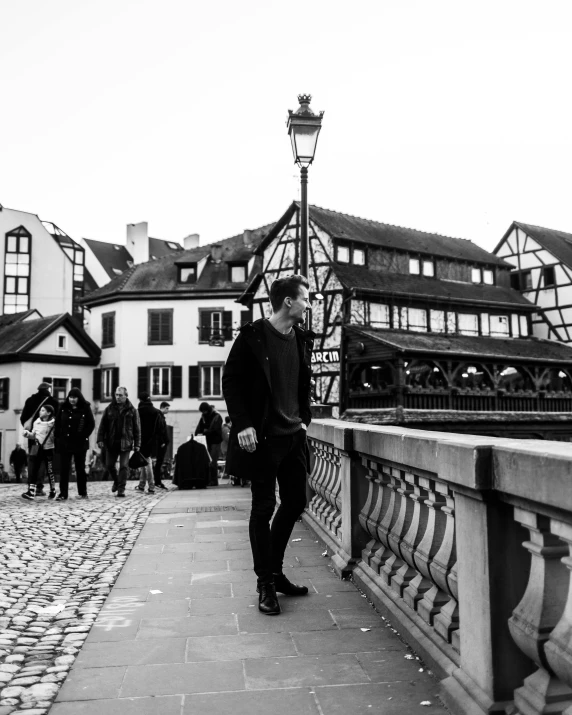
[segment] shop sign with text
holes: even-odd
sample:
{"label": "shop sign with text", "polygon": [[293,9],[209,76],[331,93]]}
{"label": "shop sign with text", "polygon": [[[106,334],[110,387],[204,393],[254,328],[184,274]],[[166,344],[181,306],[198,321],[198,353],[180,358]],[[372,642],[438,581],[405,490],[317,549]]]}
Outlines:
{"label": "shop sign with text", "polygon": [[319,364],[338,363],[340,360],[340,349],[334,349],[332,350],[327,350],[319,351],[314,350],[312,354],[312,364]]}

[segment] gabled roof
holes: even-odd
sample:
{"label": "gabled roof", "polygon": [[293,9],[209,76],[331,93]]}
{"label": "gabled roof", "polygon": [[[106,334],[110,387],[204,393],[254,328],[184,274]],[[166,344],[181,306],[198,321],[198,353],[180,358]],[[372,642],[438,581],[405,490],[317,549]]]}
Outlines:
{"label": "gabled roof", "polygon": [[[469,240],[444,236],[437,234],[378,222],[311,205],[309,209],[309,219],[335,239],[342,239],[395,250],[438,256],[460,261],[511,268],[512,265],[495,255],[481,248]],[[299,202],[293,202],[258,249],[259,254],[273,240],[290,220],[295,211],[299,208]]]}
{"label": "gabled roof", "polygon": [[65,249],[70,249],[82,251],[85,250],[79,244],[53,222],[47,221],[41,221],[44,227],[56,241],[60,246],[60,247],[73,263],[73,259],[67,254]]}
{"label": "gabled roof", "polygon": [[[171,296],[199,294],[213,292],[241,294],[249,282],[230,283],[229,264],[237,262],[247,263],[253,256],[253,252],[272,225],[268,225],[251,232],[252,247],[246,247],[242,233],[215,243],[165,255],[160,259],[132,266],[123,274],[90,294],[80,301],[86,305],[108,302],[115,296],[127,297],[156,296],[160,294],[167,294]],[[179,265],[199,263],[202,259],[207,259],[198,281],[192,284],[178,282]],[[213,246],[220,246],[222,250],[221,262],[214,262],[210,257]],[[253,272],[258,271],[258,266],[254,265]]]}
{"label": "gabled roof", "polygon": [[[0,362],[23,359],[29,351],[57,329],[64,326],[85,350],[91,363],[96,364],[99,360],[102,351],[99,347],[68,313],[65,313],[32,320],[21,320],[0,328]],[[63,355],[59,358],[59,362],[77,362],[78,358],[69,358]]]}
{"label": "gabled roof", "polygon": [[41,314],[35,309],[30,309],[32,310],[23,311],[16,313],[9,314],[5,314],[0,316],[0,329],[22,322],[28,319],[35,314],[40,318],[42,318]]}
{"label": "gabled roof", "polygon": [[[130,268],[133,262],[132,256],[124,245],[120,244],[116,244],[90,239],[84,239],[91,250],[110,278],[115,278]],[[178,243],[155,238],[149,237],[149,255],[150,259],[158,259],[170,254],[183,252],[184,248]]]}
{"label": "gabled roof", "polygon": [[394,348],[396,352],[412,354],[416,353],[430,355],[458,356],[485,359],[503,359],[544,363],[570,364],[572,360],[572,347],[556,341],[531,338],[505,338],[478,336],[455,335],[376,329],[354,326],[347,326],[347,330],[365,336]]}
{"label": "gabled roof", "polygon": [[516,290],[505,287],[444,280],[400,273],[373,271],[363,266],[345,265],[333,263],[332,268],[342,285],[359,293],[374,293],[380,295],[388,294],[457,302],[494,304],[500,308],[506,306],[524,308],[534,312],[538,308]]}
{"label": "gabled roof", "polygon": [[497,251],[512,231],[514,227],[520,228],[540,245],[551,253],[559,260],[572,268],[572,234],[557,230],[532,225],[514,221],[497,246],[494,250]]}

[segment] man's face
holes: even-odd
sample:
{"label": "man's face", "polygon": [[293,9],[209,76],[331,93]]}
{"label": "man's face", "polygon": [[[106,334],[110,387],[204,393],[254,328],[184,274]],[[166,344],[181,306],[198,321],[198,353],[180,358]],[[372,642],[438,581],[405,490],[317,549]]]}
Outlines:
{"label": "man's face", "polygon": [[168,406],[164,406],[166,407],[161,408],[161,412],[162,411],[164,415],[167,415],[169,411],[170,407]]}
{"label": "man's face", "polygon": [[309,290],[304,286],[300,286],[298,296],[296,299],[288,298],[285,299],[285,303],[289,306],[289,316],[295,319],[295,323],[302,324],[305,322],[307,311],[310,307]]}
{"label": "man's face", "polygon": [[118,388],[115,393],[115,397],[118,404],[122,404],[126,402],[127,396],[123,390],[119,388]]}

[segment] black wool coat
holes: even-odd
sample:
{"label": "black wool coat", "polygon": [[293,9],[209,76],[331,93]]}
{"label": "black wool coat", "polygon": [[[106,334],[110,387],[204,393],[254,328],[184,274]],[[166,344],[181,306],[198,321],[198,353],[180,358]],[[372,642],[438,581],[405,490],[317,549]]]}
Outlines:
{"label": "black wool coat", "polygon": [[139,402],[138,410],[141,428],[141,445],[143,450],[147,451],[153,448],[158,440],[161,433],[164,420],[160,419],[164,416],[153,404],[150,400]]}
{"label": "black wool coat", "polygon": [[[226,470],[227,474],[248,479],[252,479],[264,472],[264,464],[260,462],[264,457],[264,443],[267,437],[268,418],[272,401],[272,390],[268,351],[266,343],[266,337],[262,319],[243,326],[232,347],[225,366],[222,383],[224,396],[232,425],[229,442]],[[294,326],[300,363],[298,389],[299,410],[302,421],[307,427],[311,421],[310,395],[311,391],[311,356],[313,345],[314,333]],[[254,452],[249,453],[239,447],[237,435],[247,427],[253,427],[256,431],[258,446]]]}
{"label": "black wool coat", "polygon": [[20,421],[23,426],[30,417],[34,416],[38,417],[40,405],[51,405],[54,409],[54,416],[58,414],[59,404],[58,400],[52,396],[49,390],[42,388],[28,398],[26,400],[20,416]]}
{"label": "black wool coat", "polygon": [[89,447],[89,437],[92,433],[95,427],[94,417],[91,410],[90,404],[86,402],[83,406],[78,405],[75,410],[68,404],[64,403],[56,418],[54,430],[55,434],[56,451],[76,454],[86,451]]}

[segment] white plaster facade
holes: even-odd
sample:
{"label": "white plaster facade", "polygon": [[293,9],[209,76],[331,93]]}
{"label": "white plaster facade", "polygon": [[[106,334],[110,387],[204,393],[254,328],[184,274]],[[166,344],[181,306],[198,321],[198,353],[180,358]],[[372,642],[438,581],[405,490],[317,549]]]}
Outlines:
{"label": "white plaster facade", "polygon": [[6,243],[6,234],[22,226],[31,235],[30,294],[29,309],[37,309],[45,316],[73,312],[73,297],[74,263],[44,226],[38,216],[28,212],[0,207],[0,314],[4,313]]}

